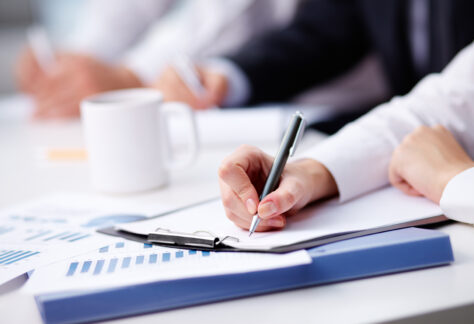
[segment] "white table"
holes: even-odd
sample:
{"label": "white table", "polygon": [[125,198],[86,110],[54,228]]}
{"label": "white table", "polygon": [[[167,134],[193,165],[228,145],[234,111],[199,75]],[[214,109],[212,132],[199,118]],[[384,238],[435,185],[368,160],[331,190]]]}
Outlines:
{"label": "white table", "polygon": [[[213,323],[226,324],[250,322],[261,323],[302,323],[329,322],[348,323],[388,321],[426,314],[416,320],[435,320],[454,315],[459,319],[467,320],[467,316],[474,316],[474,228],[468,225],[452,224],[439,228],[451,236],[456,261],[452,265],[327,285],[194,307],[115,320],[120,323]],[[34,157],[36,148],[47,146],[64,146],[69,147],[82,146],[81,128],[79,122],[31,123],[20,114],[10,113],[0,121],[0,208],[53,192],[92,192],[87,177],[87,166],[83,163],[61,166],[41,166]],[[123,198],[145,201],[161,201],[169,203],[187,203],[218,195],[216,171],[221,159],[236,147],[220,147],[204,148],[195,166],[184,171],[173,173],[170,187],[163,189]],[[42,323],[33,296],[20,294],[19,289],[26,280],[25,275],[0,287],[0,323]],[[16,109],[13,101],[0,101],[0,118],[3,107]],[[315,136],[307,140],[306,145],[321,137]],[[451,312],[451,308],[473,305]],[[274,150],[275,146],[267,144],[267,149]],[[435,316],[425,315],[442,311]]]}

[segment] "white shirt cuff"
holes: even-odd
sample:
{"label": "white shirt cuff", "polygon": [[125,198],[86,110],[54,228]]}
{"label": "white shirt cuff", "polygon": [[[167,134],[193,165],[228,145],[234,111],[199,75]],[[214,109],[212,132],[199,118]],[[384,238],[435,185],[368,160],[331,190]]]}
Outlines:
{"label": "white shirt cuff", "polygon": [[449,181],[444,190],[440,202],[440,207],[448,218],[465,223],[474,224],[474,167],[473,167],[458,174]]}
{"label": "white shirt cuff", "polygon": [[221,105],[223,107],[234,107],[244,105],[250,97],[251,88],[247,77],[243,71],[234,63],[230,60],[225,58],[214,58],[208,59],[200,63],[205,67],[227,77],[228,85],[227,93]]}
{"label": "white shirt cuff", "polygon": [[372,133],[366,132],[358,127],[347,127],[301,155],[304,158],[311,158],[321,163],[329,170],[336,182],[339,194],[339,200],[343,202],[384,186],[388,184],[388,167],[393,147],[390,143],[386,143],[384,138],[375,136]]}

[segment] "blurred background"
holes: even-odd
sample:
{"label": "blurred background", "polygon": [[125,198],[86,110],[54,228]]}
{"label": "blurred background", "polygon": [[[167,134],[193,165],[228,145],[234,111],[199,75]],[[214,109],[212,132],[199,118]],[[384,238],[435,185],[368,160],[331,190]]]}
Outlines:
{"label": "blurred background", "polygon": [[[0,0],[0,95],[11,94],[18,91],[14,75],[15,65],[22,50],[26,45],[26,28],[34,24],[40,24],[45,28],[54,46],[58,48],[70,48],[71,43],[98,57],[110,62],[106,48],[95,51],[90,45],[101,41],[99,36],[88,44],[86,38],[92,35],[89,29],[84,31],[77,27],[82,26],[87,19],[83,13],[91,9],[91,0],[69,0],[65,1],[57,0]],[[386,85],[377,59],[373,56],[369,56],[357,67],[344,76],[322,86],[321,85],[296,97],[293,101],[305,105],[354,105],[354,101],[365,105],[378,102],[387,96]],[[297,7],[303,0],[274,1],[270,0],[260,0],[260,10],[267,8],[273,10],[269,15],[268,21],[262,21],[260,31],[256,27],[253,34],[242,32],[242,38],[237,37],[229,43],[220,41],[218,46],[206,52],[201,49],[188,49],[200,55],[212,55],[229,52],[237,48],[248,39],[264,32],[274,26],[282,26],[291,19]],[[138,70],[142,70],[145,78],[148,67],[141,64],[136,58],[141,56],[147,58],[143,46],[137,46],[132,49],[127,57]],[[166,23],[168,30],[162,30],[161,42],[168,44],[167,33],[172,35],[172,30],[177,24],[169,21],[184,21],[179,15],[170,15]],[[173,7],[183,7],[187,0],[153,0],[157,3],[169,4]],[[227,1],[227,4],[247,2],[245,0],[239,1]],[[136,3],[137,8],[144,4],[151,2],[146,0],[141,3]],[[111,53],[115,44],[107,44]],[[97,21],[97,17],[91,17],[91,21]],[[123,4],[127,0],[117,0]],[[115,35],[119,38],[128,35]],[[78,34],[83,39],[78,39]]]}
{"label": "blurred background", "polygon": [[4,94],[5,93],[13,92],[15,88],[13,73],[13,69],[14,63],[21,49],[25,42],[25,30],[33,21],[31,4],[29,0],[0,0],[0,56],[0,93]]}

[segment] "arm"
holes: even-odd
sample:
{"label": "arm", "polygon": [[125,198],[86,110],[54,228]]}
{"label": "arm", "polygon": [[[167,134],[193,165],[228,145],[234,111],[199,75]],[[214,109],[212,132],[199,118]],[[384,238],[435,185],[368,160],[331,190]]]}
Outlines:
{"label": "arm", "polygon": [[474,205],[473,201],[474,193],[474,162],[467,154],[451,133],[444,127],[440,125],[432,127],[420,126],[412,133],[406,136],[394,152],[389,166],[389,178],[391,183],[406,194],[424,196],[440,205],[446,216],[455,220],[474,224]]}
{"label": "arm", "polygon": [[[224,161],[219,172],[222,197],[227,216],[241,227],[248,228],[254,212],[258,210],[259,214],[266,221],[258,230],[266,230],[285,227],[285,217],[310,202],[339,193],[341,202],[386,185],[389,183],[388,173],[390,160],[395,149],[409,133],[423,125],[433,125],[442,124],[454,135],[446,146],[452,149],[459,142],[456,154],[463,163],[444,163],[450,166],[447,171],[451,176],[470,166],[472,162],[468,156],[474,156],[474,133],[469,130],[474,121],[474,44],[459,54],[449,66],[439,75],[427,77],[409,94],[402,98],[397,98],[382,106],[346,127],[338,133],[306,153],[301,160],[287,164],[279,188],[259,202],[257,193],[261,188],[262,178],[268,173],[272,159],[260,151],[247,147],[241,148]],[[468,151],[461,155],[462,146]],[[441,205],[445,204],[446,198],[441,198]],[[460,166],[453,169],[452,164]],[[449,193],[450,184],[445,191]],[[462,204],[453,205],[462,208]],[[275,224],[269,222],[274,218]],[[453,212],[446,209],[447,214]]]}
{"label": "arm", "polygon": [[388,174],[389,163],[393,152],[406,136],[420,126],[431,126],[440,124],[447,128],[467,151],[469,155],[474,156],[474,133],[469,131],[474,119],[474,45],[470,45],[458,55],[444,71],[440,74],[428,76],[415,87],[412,92],[403,97],[395,98],[391,101],[378,107],[370,113],[349,125],[323,143],[306,152],[305,156],[319,161],[326,166],[334,177],[338,186],[341,202],[386,185],[389,183]]}
{"label": "arm", "polygon": [[103,0],[99,1],[89,1],[81,14],[74,32],[69,38],[65,46],[68,51],[76,52],[89,55],[101,60],[112,62],[116,61],[128,48],[134,44],[149,27],[153,23],[167,13],[169,9],[173,4],[173,0],[145,0],[141,1],[125,0]]}

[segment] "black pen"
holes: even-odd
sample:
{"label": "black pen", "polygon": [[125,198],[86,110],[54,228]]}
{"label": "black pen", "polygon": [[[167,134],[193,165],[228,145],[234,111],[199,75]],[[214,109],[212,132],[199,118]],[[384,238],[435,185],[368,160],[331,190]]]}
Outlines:
{"label": "black pen", "polygon": [[[293,156],[297,145],[303,134],[305,124],[305,120],[303,114],[297,110],[293,116],[285,133],[278,152],[273,163],[264,187],[260,197],[260,202],[266,196],[277,188],[280,180],[281,175],[285,166],[289,156]],[[261,219],[257,214],[253,217],[249,231],[249,237],[254,232]]]}

